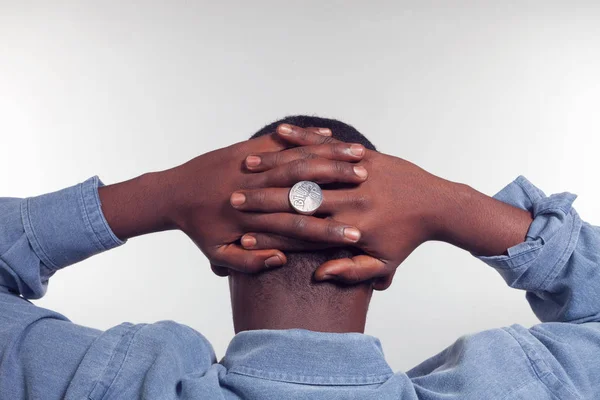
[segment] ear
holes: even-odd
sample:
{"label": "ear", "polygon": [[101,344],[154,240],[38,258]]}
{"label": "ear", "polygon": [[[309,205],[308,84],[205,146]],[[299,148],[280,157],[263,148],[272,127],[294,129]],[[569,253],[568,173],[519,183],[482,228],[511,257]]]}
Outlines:
{"label": "ear", "polygon": [[214,273],[218,276],[223,277],[229,276],[229,269],[224,267],[213,265],[211,262],[211,268],[213,272]]}

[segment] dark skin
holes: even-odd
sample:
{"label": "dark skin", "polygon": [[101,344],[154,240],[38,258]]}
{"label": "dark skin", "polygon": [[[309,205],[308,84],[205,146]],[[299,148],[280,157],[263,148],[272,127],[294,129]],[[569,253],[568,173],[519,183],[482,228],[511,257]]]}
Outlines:
{"label": "dark skin", "polygon": [[[241,189],[254,190],[267,187],[287,187],[300,180],[312,180],[324,182],[336,182],[359,183],[365,180],[366,172],[362,167],[355,170],[355,164],[364,154],[363,150],[357,155],[350,144],[331,143],[328,139],[331,131],[312,128],[286,134],[285,126],[279,126],[279,133],[243,142],[199,156],[180,166],[164,171],[146,174],[128,181],[99,188],[99,194],[104,214],[113,232],[122,240],[149,233],[173,229],[181,230],[192,239],[209,260],[214,271],[220,275],[227,275],[231,269],[249,273],[281,266],[287,261],[285,255],[279,249],[245,249],[237,242],[247,230],[265,231],[265,227],[270,226],[273,232],[302,239],[315,235],[325,235],[341,245],[353,244],[361,236],[357,229],[349,225],[314,217],[289,214],[257,214],[241,213],[233,209],[229,204],[231,192]],[[312,152],[322,154],[322,157],[294,160],[258,174],[251,173],[244,167],[244,160],[249,153],[271,152],[276,153],[294,146],[304,146]],[[297,230],[298,225],[304,229]]]}
{"label": "dark skin", "polygon": [[[99,189],[103,210],[109,224],[117,236],[124,239],[162,230],[179,229],[186,233],[206,255],[217,275],[226,275],[235,270],[230,280],[236,330],[301,328],[329,332],[363,332],[372,288],[382,290],[390,285],[397,267],[419,245],[430,240],[442,240],[479,255],[501,254],[523,240],[531,221],[529,213],[497,201],[466,186],[441,179],[402,159],[366,150],[360,145],[343,144],[319,133],[318,129],[280,126],[275,134],[241,143],[203,155],[173,169],[144,175],[129,181]],[[324,306],[308,309],[290,301],[286,293],[273,288],[270,298],[259,302],[251,282],[245,275],[284,265],[286,260],[283,250],[309,250],[333,246],[357,246],[367,254],[348,259],[330,261],[319,267],[313,277],[319,281],[335,280],[352,284],[366,282],[350,295],[340,299],[343,313]],[[293,214],[286,196],[289,188],[299,180],[310,180],[322,183],[334,182],[352,184],[350,188],[324,191],[324,202],[319,215],[310,217]],[[246,312],[235,312],[244,304]],[[311,282],[312,274],[307,274],[307,282]],[[378,171],[369,176],[367,171]]]}
{"label": "dark skin", "polygon": [[[282,286],[269,288],[270,298],[258,300],[261,286],[248,276],[233,274],[229,276],[236,331],[254,329],[284,329],[299,328],[327,332],[364,332],[367,311],[373,289],[382,290],[389,287],[398,266],[421,244],[430,240],[445,241],[479,255],[501,255],[509,248],[523,241],[532,219],[528,212],[508,205],[482,194],[467,186],[442,179],[402,159],[366,149],[366,155],[359,164],[372,172],[366,181],[347,189],[323,190],[324,202],[319,210],[320,216],[352,224],[361,230],[361,240],[354,245],[368,254],[348,259],[329,261],[317,269],[314,278],[323,281],[341,281],[352,285],[362,282],[351,295],[339,300],[342,312],[325,305],[317,307],[297,303]],[[287,197],[289,188],[264,188],[266,189],[238,191],[232,195],[232,206],[241,211],[266,212],[293,212]],[[248,233],[242,239],[241,244],[248,249],[271,247],[292,251],[318,249],[328,245],[336,246],[325,236],[313,235],[310,241],[293,240],[282,236],[263,233]],[[304,149],[292,149],[275,154],[267,153],[249,155],[247,169],[257,172],[266,171],[283,163],[320,156]],[[311,277],[307,273],[307,286]]]}
{"label": "dark skin", "polygon": [[[324,201],[321,210],[334,220],[342,221],[357,227],[361,232],[361,239],[354,245],[367,253],[353,258],[329,261],[318,268],[314,275],[317,280],[336,280],[348,283],[356,283],[374,279],[374,289],[381,290],[389,287],[398,266],[422,243],[432,240],[444,241],[478,255],[487,256],[503,254],[509,248],[523,241],[533,218],[529,212],[513,207],[483,194],[465,185],[448,181],[434,175],[403,159],[366,149],[366,154],[358,164],[372,172],[366,181],[351,188],[333,191],[324,191]],[[240,191],[246,198],[245,203],[234,206],[239,210],[259,212],[292,212],[286,197],[287,189],[266,189]],[[249,233],[242,238],[242,243],[246,249],[260,249],[266,247],[275,247],[282,250],[294,250],[300,248],[320,248],[325,243],[336,246],[326,235],[313,235],[310,243],[264,233]],[[275,156],[271,154],[252,154],[264,160],[261,164],[249,166],[250,170],[258,172],[276,168],[281,160],[287,162],[311,157],[310,153],[290,149]],[[328,142],[336,142],[331,137]]]}
{"label": "dark skin", "polygon": [[[366,179],[366,169],[353,167],[365,154],[363,145],[339,143],[329,140],[330,131],[317,128],[310,128],[286,132],[284,125],[275,134],[244,142],[205,154],[170,170],[146,174],[128,181],[99,188],[103,212],[113,232],[122,240],[149,233],[174,229],[181,230],[193,240],[208,258],[215,273],[222,276],[231,274],[232,302],[236,331],[263,328],[281,329],[291,327],[334,332],[342,331],[363,332],[366,312],[372,290],[370,285],[361,285],[363,289],[351,298],[340,298],[346,313],[332,313],[328,307],[317,307],[309,312],[291,303],[290,298],[281,292],[274,292],[269,301],[258,304],[251,285],[245,285],[249,274],[278,267],[287,261],[285,255],[276,249],[246,250],[237,242],[248,229],[259,230],[268,225],[281,235],[292,235],[298,230],[300,240],[324,234],[339,245],[353,244],[361,235],[354,227],[339,222],[294,214],[261,214],[251,215],[233,209],[229,202],[236,203],[235,195],[230,199],[231,192],[243,188],[253,190],[263,187],[285,187],[305,179],[324,183],[333,182],[360,183]],[[244,160],[248,154],[266,152],[275,157],[295,145],[298,151],[312,156],[286,162],[284,158],[260,177],[245,167]],[[241,303],[248,312],[239,312]],[[307,274],[307,285],[312,279],[311,274]]]}
{"label": "dark skin", "polygon": [[[251,275],[234,272],[229,275],[229,282],[235,332],[260,329],[304,329],[321,332],[345,333],[350,332],[364,333],[368,308],[373,290],[371,284],[355,284],[350,293],[342,295],[333,290],[326,304],[299,301],[297,296],[291,296],[285,287],[277,285],[270,286],[268,296],[264,296],[259,285]],[[306,286],[310,285],[312,273],[306,273]],[[331,282],[321,282],[320,285],[335,285]],[[335,307],[327,306],[335,303]]]}

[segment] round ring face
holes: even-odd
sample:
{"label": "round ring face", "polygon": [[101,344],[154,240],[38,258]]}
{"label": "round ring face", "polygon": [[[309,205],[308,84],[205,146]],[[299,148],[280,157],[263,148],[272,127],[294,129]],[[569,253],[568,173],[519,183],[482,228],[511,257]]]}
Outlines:
{"label": "round ring face", "polygon": [[291,188],[289,194],[289,200],[295,211],[301,214],[308,215],[314,214],[321,205],[323,200],[323,195],[321,189],[318,184],[310,181],[300,181]]}

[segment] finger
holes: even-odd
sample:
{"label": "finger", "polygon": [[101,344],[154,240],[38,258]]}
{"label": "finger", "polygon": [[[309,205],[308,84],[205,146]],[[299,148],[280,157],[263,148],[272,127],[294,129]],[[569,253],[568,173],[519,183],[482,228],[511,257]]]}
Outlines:
{"label": "finger", "polygon": [[385,290],[391,286],[396,270],[397,269],[393,269],[393,271],[387,275],[383,277],[377,278],[375,278],[373,282],[373,286],[374,290],[382,291]]}
{"label": "finger", "polygon": [[211,269],[217,276],[224,277],[229,275],[229,269],[224,267],[217,266],[211,263]]}
{"label": "finger", "polygon": [[365,154],[365,150],[364,145],[339,142],[327,144],[310,146],[303,146],[279,152],[269,152],[249,155],[245,160],[245,164],[248,170],[255,172],[265,171],[290,162],[303,159],[307,159],[319,157],[331,160],[354,162],[360,161]]}
{"label": "finger", "polygon": [[[291,205],[289,198],[290,188],[266,188],[262,189],[241,190],[233,193],[230,198],[230,202],[233,207],[241,211],[264,212],[274,213],[275,212],[295,212]],[[332,214],[350,208],[354,210],[363,210],[367,207],[364,198],[349,190],[339,190],[322,190],[323,200],[321,205],[318,209],[318,214]]]}
{"label": "finger", "polygon": [[315,127],[306,127],[308,128],[303,128],[314,133],[324,136],[332,136],[332,132],[331,129],[327,128]]}
{"label": "finger", "polygon": [[300,145],[316,145],[326,143],[324,138],[331,137],[332,133],[330,129],[326,128],[301,128],[293,127],[307,132],[292,133],[291,135],[280,135],[276,130],[269,134],[252,139],[246,142],[247,146],[253,150],[248,151],[256,152],[279,151]]}
{"label": "finger", "polygon": [[219,247],[216,252],[211,258],[216,266],[223,267],[246,273],[255,273],[265,269],[269,269],[279,267],[285,264],[287,260],[285,256],[281,251],[275,250],[247,250],[236,244],[230,244]]}
{"label": "finger", "polygon": [[307,251],[320,250],[328,248],[341,246],[338,244],[332,244],[313,242],[290,238],[275,234],[253,233],[247,233],[241,239],[241,243],[244,248],[249,250],[270,249],[276,248],[282,251],[291,251],[295,252],[300,251]]}
{"label": "finger", "polygon": [[315,272],[315,280],[337,280],[349,284],[353,284],[369,280],[386,276],[390,273],[384,262],[376,258],[366,255],[359,255],[352,258],[347,258],[328,261],[319,267]]}
{"label": "finger", "polygon": [[364,182],[368,176],[368,172],[364,166],[347,162],[317,158],[317,159],[296,160],[268,171],[253,175],[258,183],[260,187],[290,187],[300,181],[307,180],[323,184],[336,182],[337,183],[351,183],[358,184]]}
{"label": "finger", "polygon": [[332,244],[349,245],[359,242],[361,235],[359,230],[355,227],[344,224],[330,218],[325,219],[309,216],[287,213],[271,213],[267,214],[255,213],[250,213],[244,215],[243,222],[245,231],[254,232],[272,233],[297,239],[315,242],[320,242]]}
{"label": "finger", "polygon": [[332,132],[326,128],[321,128],[323,133],[315,133],[314,129],[303,128],[288,124],[281,124],[276,128],[276,133],[279,138],[288,143],[299,146],[323,144],[339,142],[339,140],[332,138],[331,135],[325,137],[325,133]]}

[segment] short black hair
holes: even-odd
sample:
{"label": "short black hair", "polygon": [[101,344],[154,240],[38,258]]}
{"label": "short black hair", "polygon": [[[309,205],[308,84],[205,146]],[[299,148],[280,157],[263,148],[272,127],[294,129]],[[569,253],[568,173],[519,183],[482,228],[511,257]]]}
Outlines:
{"label": "short black hair", "polygon": [[[327,284],[313,282],[311,278],[317,267],[327,261],[342,258],[350,258],[356,255],[363,254],[361,250],[351,247],[341,247],[307,252],[286,252],[287,264],[283,267],[256,275],[257,282],[263,287],[263,295],[268,296],[269,287],[275,284],[285,287],[290,294],[299,296],[298,300],[303,302],[324,301],[331,301],[333,297],[351,293],[352,288],[344,285],[328,282]],[[362,144],[365,148],[376,151],[375,146],[362,134],[352,126],[338,120],[304,115],[295,115],[283,118],[267,125],[254,134],[251,139],[275,132],[278,125],[285,123],[305,128],[312,127],[329,128],[332,132],[332,137],[345,142]]]}

